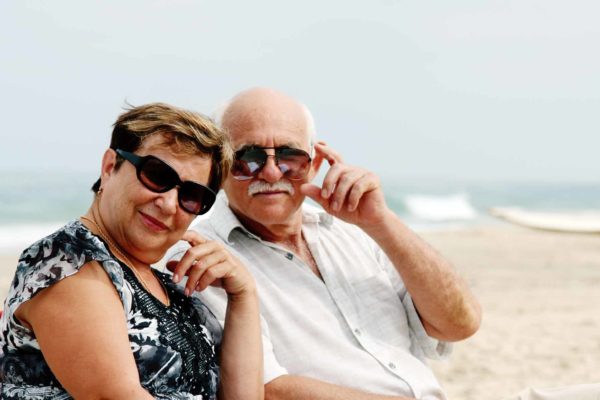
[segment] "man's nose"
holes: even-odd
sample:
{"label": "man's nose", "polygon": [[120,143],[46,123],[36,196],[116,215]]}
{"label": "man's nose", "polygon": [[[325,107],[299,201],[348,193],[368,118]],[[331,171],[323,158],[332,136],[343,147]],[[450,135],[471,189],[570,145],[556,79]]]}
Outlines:
{"label": "man's nose", "polygon": [[257,177],[267,182],[272,183],[276,182],[282,178],[283,174],[280,169],[276,163],[275,156],[273,155],[268,155],[265,164]]}

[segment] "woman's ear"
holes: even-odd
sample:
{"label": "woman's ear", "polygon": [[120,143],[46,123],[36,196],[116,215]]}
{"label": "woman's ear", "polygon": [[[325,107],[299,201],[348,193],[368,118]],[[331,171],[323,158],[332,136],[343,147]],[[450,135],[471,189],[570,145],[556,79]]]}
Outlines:
{"label": "woman's ear", "polygon": [[117,158],[117,154],[114,150],[109,148],[104,153],[102,158],[101,173],[101,179],[104,183],[115,170]]}

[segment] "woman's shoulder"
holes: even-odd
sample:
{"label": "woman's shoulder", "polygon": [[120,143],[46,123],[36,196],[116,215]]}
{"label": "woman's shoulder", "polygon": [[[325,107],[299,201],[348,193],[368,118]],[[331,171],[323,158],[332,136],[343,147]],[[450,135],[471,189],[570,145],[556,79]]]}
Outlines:
{"label": "woman's shoulder", "polygon": [[85,265],[95,260],[102,265],[111,261],[112,257],[101,240],[93,234],[80,222],[76,220],[68,223],[53,233],[37,241],[23,251],[18,261],[14,279],[9,290],[8,300],[19,304],[31,298],[41,290],[52,285],[57,282],[76,273]]}
{"label": "woman's shoulder", "polygon": [[77,219],[68,223],[56,231],[32,244],[21,253],[18,267],[24,268],[55,263],[59,262],[64,263],[72,263],[81,265],[84,260],[96,259],[100,260],[109,258],[108,252],[104,243]]}

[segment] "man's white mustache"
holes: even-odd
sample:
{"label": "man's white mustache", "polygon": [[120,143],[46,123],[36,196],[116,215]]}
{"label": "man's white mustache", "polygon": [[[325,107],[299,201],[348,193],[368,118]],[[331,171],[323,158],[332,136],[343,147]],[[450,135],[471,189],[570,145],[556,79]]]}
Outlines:
{"label": "man's white mustache", "polygon": [[270,183],[263,181],[255,181],[250,184],[248,188],[248,195],[252,196],[259,193],[278,191],[286,192],[293,196],[294,192],[294,189],[292,185],[289,181],[282,180],[274,183]]}

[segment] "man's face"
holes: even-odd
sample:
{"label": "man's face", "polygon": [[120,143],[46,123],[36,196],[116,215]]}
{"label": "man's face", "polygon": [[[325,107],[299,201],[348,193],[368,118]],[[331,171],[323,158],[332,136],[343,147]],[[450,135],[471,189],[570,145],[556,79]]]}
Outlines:
{"label": "man's face", "polygon": [[[298,180],[291,180],[286,178],[276,163],[275,157],[268,157],[264,166],[256,176],[246,180],[238,180],[230,174],[224,185],[231,208],[245,224],[259,225],[267,228],[272,225],[287,224],[296,218],[300,218],[299,209],[304,199],[299,187],[314,177],[314,169],[310,168],[306,176]],[[306,122],[301,112],[289,115],[278,114],[275,118],[267,114],[237,121],[228,127],[235,151],[251,146],[260,147],[288,147],[303,150],[310,154],[310,139],[306,129]],[[276,151],[272,149],[266,149],[266,153],[272,155]]]}

